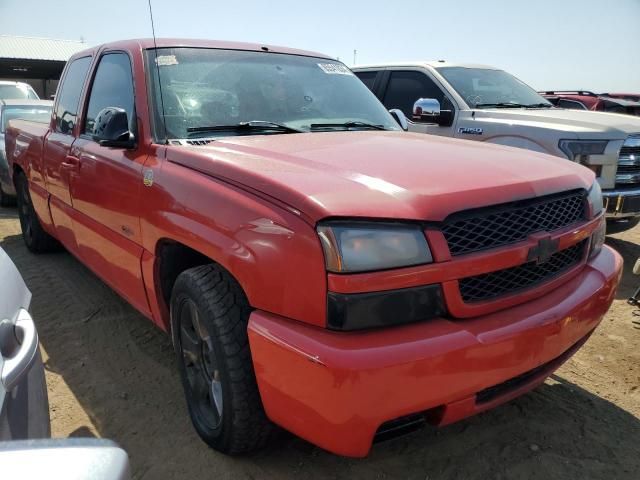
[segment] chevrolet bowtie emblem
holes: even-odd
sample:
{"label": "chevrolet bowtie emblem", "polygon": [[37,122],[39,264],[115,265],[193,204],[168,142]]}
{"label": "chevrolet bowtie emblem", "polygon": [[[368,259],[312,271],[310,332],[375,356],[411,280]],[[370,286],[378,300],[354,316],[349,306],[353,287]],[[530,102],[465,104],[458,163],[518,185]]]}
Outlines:
{"label": "chevrolet bowtie emblem", "polygon": [[553,240],[550,235],[548,235],[538,239],[537,245],[529,249],[529,251],[527,260],[530,262],[535,261],[538,265],[546,263],[552,256],[554,254],[558,251],[559,239]]}

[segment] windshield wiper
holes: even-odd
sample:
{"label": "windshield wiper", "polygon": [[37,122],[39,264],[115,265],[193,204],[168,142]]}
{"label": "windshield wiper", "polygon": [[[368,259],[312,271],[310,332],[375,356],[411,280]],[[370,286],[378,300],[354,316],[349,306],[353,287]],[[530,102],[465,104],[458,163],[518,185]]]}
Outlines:
{"label": "windshield wiper", "polygon": [[523,104],[511,102],[501,102],[497,103],[480,103],[475,105],[475,108],[549,108],[553,106],[548,103]]}
{"label": "windshield wiper", "polygon": [[528,108],[551,108],[554,106],[550,103],[536,103],[534,104],[529,104],[525,106]]}
{"label": "windshield wiper", "polygon": [[504,102],[501,102],[497,103],[480,103],[475,105],[475,108],[524,108],[528,107],[528,105],[518,104],[520,103]]}
{"label": "windshield wiper", "polygon": [[270,130],[285,133],[303,133],[303,131],[287,125],[269,121],[257,120],[241,122],[236,124],[224,125],[217,125],[194,127],[187,128],[187,132],[192,133],[205,132],[228,131]]}
{"label": "windshield wiper", "polygon": [[316,123],[310,125],[310,130],[328,129],[337,128],[342,128],[347,130],[357,128],[379,130],[387,130],[384,125],[374,124],[358,121],[347,121],[349,122],[337,123]]}

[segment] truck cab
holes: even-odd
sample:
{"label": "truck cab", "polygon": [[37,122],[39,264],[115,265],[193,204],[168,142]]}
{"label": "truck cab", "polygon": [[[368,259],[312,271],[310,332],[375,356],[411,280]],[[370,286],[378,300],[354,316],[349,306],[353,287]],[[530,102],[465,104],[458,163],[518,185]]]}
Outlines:
{"label": "truck cab", "polygon": [[558,108],[526,84],[507,72],[490,66],[434,61],[363,66],[352,69],[388,108],[401,110],[407,118],[409,131],[511,146],[550,154],[582,164],[594,172],[602,188],[605,198],[609,233],[633,228],[640,220],[640,118],[607,113]]}

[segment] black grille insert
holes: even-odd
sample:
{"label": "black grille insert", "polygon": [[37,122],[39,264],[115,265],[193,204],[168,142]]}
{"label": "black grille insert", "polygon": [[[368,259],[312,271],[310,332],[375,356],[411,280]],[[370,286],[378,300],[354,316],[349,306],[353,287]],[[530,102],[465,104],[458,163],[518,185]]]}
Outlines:
{"label": "black grille insert", "polygon": [[550,232],[563,228],[585,219],[586,194],[584,190],[577,190],[558,195],[547,196],[536,199],[462,212],[452,215],[445,220],[442,230],[449,247],[452,256],[470,253],[518,242],[526,239],[530,234],[543,231]]}
{"label": "black grille insert", "polygon": [[573,267],[581,261],[588,240],[583,241],[568,248],[553,254],[547,262],[540,264],[531,262],[514,267],[476,276],[464,278],[459,281],[460,294],[465,303],[470,303],[489,300],[536,286],[550,280]]}
{"label": "black grille insert", "polygon": [[617,173],[620,174],[632,174],[639,173],[640,171],[640,165],[628,165],[622,164],[618,166]]}
{"label": "black grille insert", "polygon": [[620,150],[620,157],[632,155],[640,155],[640,146],[622,146]]}

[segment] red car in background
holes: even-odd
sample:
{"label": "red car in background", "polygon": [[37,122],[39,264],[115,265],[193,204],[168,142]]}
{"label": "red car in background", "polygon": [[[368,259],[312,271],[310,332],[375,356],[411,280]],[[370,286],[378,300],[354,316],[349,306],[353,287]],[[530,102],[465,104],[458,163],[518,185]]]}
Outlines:
{"label": "red car in background", "polygon": [[576,109],[635,115],[640,117],[640,94],[616,93],[606,93],[598,94],[588,91],[576,90],[578,91],[544,91],[539,93],[556,106],[561,108]]}

